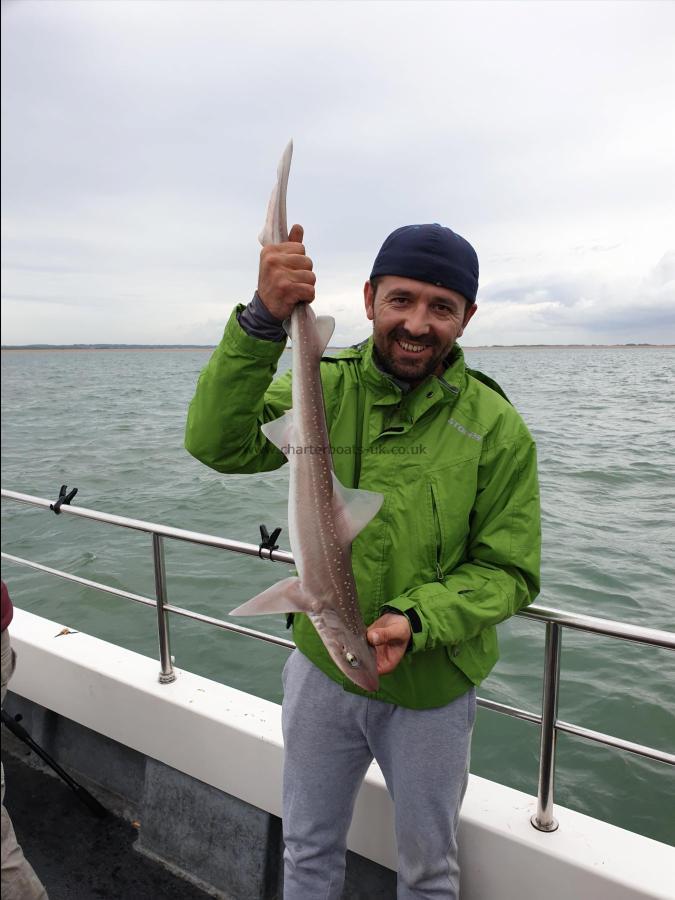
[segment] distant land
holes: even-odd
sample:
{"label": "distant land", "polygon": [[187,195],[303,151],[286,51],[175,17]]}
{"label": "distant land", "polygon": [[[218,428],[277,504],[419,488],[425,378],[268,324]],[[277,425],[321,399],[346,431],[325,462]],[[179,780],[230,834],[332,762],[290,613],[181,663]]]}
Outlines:
{"label": "distant land", "polygon": [[[4,351],[23,350],[80,350],[85,351],[104,350],[214,350],[216,345],[186,344],[132,344],[110,343],[75,344],[47,344],[37,343],[20,345],[1,345],[0,349]],[[675,348],[675,344],[636,343],[630,342],[621,344],[519,344],[503,345],[499,344],[470,346],[462,344],[464,350],[557,349],[610,349],[653,348],[657,349],[670,348]],[[337,351],[347,347],[327,347],[328,350]]]}
{"label": "distant land", "polygon": [[181,344],[132,344],[104,343],[82,344],[47,344],[37,343],[35,344],[13,345],[2,345],[0,349],[5,350],[164,350],[215,349],[215,345]]}

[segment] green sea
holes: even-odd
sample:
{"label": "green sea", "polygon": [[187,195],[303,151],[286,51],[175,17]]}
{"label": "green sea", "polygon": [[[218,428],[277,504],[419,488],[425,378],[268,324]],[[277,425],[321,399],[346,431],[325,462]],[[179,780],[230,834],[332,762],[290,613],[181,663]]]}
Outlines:
{"label": "green sea", "polygon": [[[523,416],[538,443],[543,510],[543,588],[539,604],[669,630],[675,629],[675,350],[666,348],[504,348],[466,351],[468,363],[496,378]],[[260,524],[283,527],[280,545],[286,549],[287,471],[251,476],[223,476],[202,466],[182,449],[186,409],[209,350],[2,350],[2,487],[55,500],[61,484],[78,488],[77,505],[257,544]],[[560,719],[671,752],[675,746],[675,653],[566,630],[563,637]],[[559,740],[555,802],[675,845],[675,771],[670,767],[562,734]],[[3,551],[153,598],[155,594],[150,536],[2,500]],[[17,606],[148,655],[158,655],[154,610],[3,561],[3,576]],[[176,605],[218,617],[286,574],[284,565],[183,543],[166,542],[169,600]],[[275,701],[281,700],[280,673],[287,651],[179,617],[171,618],[172,651],[178,666]],[[474,734],[472,772],[534,794],[537,786],[538,729],[533,725],[480,709]],[[502,657],[478,695],[535,711],[540,709],[544,628],[518,616],[500,627]],[[286,636],[283,620],[270,617],[254,623],[260,629]],[[290,365],[290,352],[285,352],[280,369]]]}

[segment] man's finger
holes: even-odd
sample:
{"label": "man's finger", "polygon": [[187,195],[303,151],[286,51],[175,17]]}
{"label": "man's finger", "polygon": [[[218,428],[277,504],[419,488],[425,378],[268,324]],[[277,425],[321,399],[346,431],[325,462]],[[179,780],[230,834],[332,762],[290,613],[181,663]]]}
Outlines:
{"label": "man's finger", "polygon": [[294,224],[291,228],[289,235],[289,241],[296,243],[303,243],[304,230],[302,226],[298,224]]}
{"label": "man's finger", "polygon": [[294,284],[303,283],[313,285],[316,283],[316,275],[311,271],[303,269],[292,270],[292,280]]}
{"label": "man's finger", "polygon": [[372,645],[376,646],[402,640],[402,637],[398,630],[393,628],[380,628],[380,629],[369,631],[367,634],[367,638]]}
{"label": "man's finger", "polygon": [[[313,267],[313,262],[310,258],[303,254],[299,255],[294,253],[287,253],[283,261],[287,267],[295,269],[304,269],[311,270]],[[292,247],[302,247],[302,245],[296,244]]]}
{"label": "man's finger", "polygon": [[305,248],[303,244],[299,242],[293,242],[289,241],[278,244],[271,244],[266,246],[261,249],[261,258],[264,259],[268,257],[276,258],[282,255],[286,256],[291,255],[305,255]]}
{"label": "man's finger", "polygon": [[386,643],[382,645],[378,645],[375,649],[377,670],[379,675],[389,674],[398,666],[405,653],[403,646]]}

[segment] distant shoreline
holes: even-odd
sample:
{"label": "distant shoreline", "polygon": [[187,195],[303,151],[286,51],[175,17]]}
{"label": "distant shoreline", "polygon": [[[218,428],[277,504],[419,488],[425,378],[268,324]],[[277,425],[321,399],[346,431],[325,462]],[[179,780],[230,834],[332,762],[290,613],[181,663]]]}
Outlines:
{"label": "distant shoreline", "polygon": [[208,350],[213,351],[217,345],[118,345],[114,344],[108,345],[81,345],[2,345],[1,351],[39,351],[80,351],[84,352],[105,351],[159,351],[168,350],[175,351]]}
{"label": "distant shoreline", "polygon": [[[80,351],[84,352],[103,351],[191,351],[196,350],[213,351],[217,345],[181,345],[89,344],[58,345],[31,344],[27,345],[1,345],[1,352],[28,351]],[[675,344],[627,343],[629,344],[530,344],[461,346],[464,351],[507,351],[516,349],[523,350],[586,349],[592,350],[601,349],[675,349]],[[327,347],[328,352],[335,352],[348,348],[344,347]]]}

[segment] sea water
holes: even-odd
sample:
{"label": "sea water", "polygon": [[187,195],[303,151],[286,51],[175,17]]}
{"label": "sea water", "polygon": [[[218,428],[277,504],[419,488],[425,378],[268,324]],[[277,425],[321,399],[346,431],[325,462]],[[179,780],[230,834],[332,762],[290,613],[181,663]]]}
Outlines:
{"label": "sea water", "polygon": [[[675,351],[670,348],[467,349],[467,363],[495,377],[522,415],[538,444],[543,516],[543,585],[538,604],[672,631],[675,623],[675,425],[673,418]],[[285,469],[257,475],[221,475],[192,459],[183,448],[184,419],[200,371],[210,357],[207,350],[2,350],[2,486],[13,490],[55,500],[61,484],[78,488],[76,505],[257,544],[260,524],[283,527],[280,546],[287,549],[287,473]],[[564,630],[560,719],[671,752],[675,745],[675,653],[660,649]],[[675,781],[671,767],[561,734],[558,740],[556,802],[669,843],[675,843]],[[151,598],[155,596],[150,536],[4,501],[2,505],[3,551]],[[3,574],[17,606],[145,654],[158,655],[154,610],[3,561]],[[166,541],[168,592],[171,604],[219,617],[288,573],[284,565],[178,542]],[[171,617],[172,652],[178,666],[277,702],[281,699],[280,674],[287,651],[179,617]],[[480,709],[472,749],[472,772],[536,794],[539,732],[532,724]],[[500,626],[501,659],[478,695],[533,711],[540,710],[544,625],[517,617]],[[254,627],[288,637],[282,616],[250,621]],[[282,357],[280,372],[291,364],[288,350]]]}

